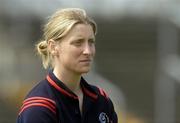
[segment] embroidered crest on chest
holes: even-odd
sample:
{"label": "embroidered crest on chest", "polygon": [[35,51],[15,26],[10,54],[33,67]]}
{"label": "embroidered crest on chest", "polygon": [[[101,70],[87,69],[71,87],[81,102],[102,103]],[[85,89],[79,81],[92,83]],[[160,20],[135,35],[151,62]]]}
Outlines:
{"label": "embroidered crest on chest", "polygon": [[109,118],[106,113],[102,112],[99,114],[99,119],[100,123],[109,123]]}

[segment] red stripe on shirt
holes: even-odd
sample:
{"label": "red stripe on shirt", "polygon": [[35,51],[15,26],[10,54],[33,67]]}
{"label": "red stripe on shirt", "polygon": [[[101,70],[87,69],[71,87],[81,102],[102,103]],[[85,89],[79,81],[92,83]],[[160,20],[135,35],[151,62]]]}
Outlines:
{"label": "red stripe on shirt", "polygon": [[25,99],[23,102],[23,104],[20,110],[19,115],[26,109],[32,107],[32,106],[36,106],[45,107],[52,111],[54,113],[56,113],[55,109],[56,111],[56,105],[55,101],[52,100],[48,98],[42,97],[32,97]]}
{"label": "red stripe on shirt", "polygon": [[55,101],[48,98],[42,97],[31,97],[26,99],[22,102],[24,103],[31,100],[38,100],[38,99],[42,100],[46,100],[54,104],[56,104]]}
{"label": "red stripe on shirt", "polygon": [[51,103],[45,100],[31,100],[24,102],[21,108],[25,106],[26,105],[34,103],[42,103],[47,105],[54,109],[55,109],[55,105],[54,105]]}
{"label": "red stripe on shirt", "polygon": [[91,97],[95,99],[97,99],[97,95],[92,93],[88,90],[85,88],[83,88],[84,92]]}
{"label": "red stripe on shirt", "polygon": [[49,83],[59,91],[65,95],[66,95],[75,99],[77,99],[79,98],[69,93],[65,90],[57,85],[49,76],[49,75],[46,77]]}
{"label": "red stripe on shirt", "polygon": [[56,114],[56,113],[55,109],[51,108],[49,105],[41,103],[30,103],[32,104],[28,104],[21,108],[20,113],[19,111],[19,115],[25,110],[31,107],[35,107],[35,106],[48,108],[50,110],[54,113]]}
{"label": "red stripe on shirt", "polygon": [[101,95],[107,98],[108,98],[108,96],[104,90],[102,88],[98,87],[99,90]]}

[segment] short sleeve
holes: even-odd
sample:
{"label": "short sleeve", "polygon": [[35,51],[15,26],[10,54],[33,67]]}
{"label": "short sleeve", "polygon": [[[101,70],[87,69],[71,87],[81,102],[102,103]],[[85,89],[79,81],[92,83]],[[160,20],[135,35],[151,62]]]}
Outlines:
{"label": "short sleeve", "polygon": [[57,119],[56,104],[54,100],[47,98],[43,97],[39,97],[35,96],[37,97],[30,97],[26,99],[23,101],[23,105],[21,106],[17,120],[17,123],[57,123]]}
{"label": "short sleeve", "polygon": [[36,106],[38,107],[31,107],[25,110],[19,115],[17,119],[17,123],[57,123],[57,119],[56,114],[55,114],[48,109],[44,107],[40,107]]}

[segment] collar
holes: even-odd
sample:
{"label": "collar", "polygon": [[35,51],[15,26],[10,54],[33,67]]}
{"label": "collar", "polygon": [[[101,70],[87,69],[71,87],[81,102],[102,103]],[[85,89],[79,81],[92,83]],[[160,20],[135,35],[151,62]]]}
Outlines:
{"label": "collar", "polygon": [[[64,95],[76,100],[78,100],[78,96],[71,91],[65,84],[56,77],[52,71],[50,71],[48,75],[46,77],[47,80],[51,86]],[[81,77],[80,83],[83,93],[90,97],[91,98],[95,100],[98,98],[98,94],[96,92],[92,87],[93,86],[89,85],[83,77]]]}

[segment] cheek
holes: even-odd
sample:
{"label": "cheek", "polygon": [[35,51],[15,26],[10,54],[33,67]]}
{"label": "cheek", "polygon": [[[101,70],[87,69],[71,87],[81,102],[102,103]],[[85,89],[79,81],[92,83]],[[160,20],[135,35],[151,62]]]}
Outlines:
{"label": "cheek", "polygon": [[71,50],[69,47],[69,51],[67,48],[66,51],[64,54],[66,59],[67,60],[72,61],[76,61],[74,60],[78,59],[79,55],[80,57],[81,52],[79,50],[75,50],[71,48]]}
{"label": "cheek", "polygon": [[94,57],[96,53],[96,51],[95,46],[94,48],[93,46],[92,53]]}

